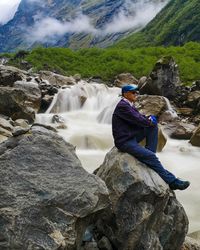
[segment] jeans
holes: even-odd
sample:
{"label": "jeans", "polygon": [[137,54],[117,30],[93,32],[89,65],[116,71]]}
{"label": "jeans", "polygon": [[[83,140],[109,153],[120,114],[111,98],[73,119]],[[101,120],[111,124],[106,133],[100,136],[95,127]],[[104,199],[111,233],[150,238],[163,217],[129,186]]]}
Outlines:
{"label": "jeans", "polygon": [[[136,135],[135,137],[124,144],[119,148],[120,151],[128,153],[132,155],[137,158],[137,159],[143,163],[144,163],[152,169],[159,174],[159,175],[165,182],[169,184],[173,182],[176,178],[173,174],[164,168],[156,155],[156,151],[158,140],[158,126],[154,126],[150,127],[144,128],[143,132]],[[146,145],[147,146],[143,147],[138,143],[144,139],[145,137],[146,139]]]}

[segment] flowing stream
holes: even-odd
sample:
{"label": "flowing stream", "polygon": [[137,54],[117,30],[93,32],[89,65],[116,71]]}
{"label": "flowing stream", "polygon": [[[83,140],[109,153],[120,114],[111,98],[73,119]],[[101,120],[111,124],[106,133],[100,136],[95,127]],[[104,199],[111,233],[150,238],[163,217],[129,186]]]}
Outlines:
{"label": "flowing stream", "polygon": [[[76,152],[84,168],[91,173],[100,166],[104,159],[105,155],[113,146],[113,141],[111,127],[111,119],[113,111],[119,99],[120,89],[118,88],[109,88],[103,84],[91,83],[80,81],[79,83],[71,87],[65,89],[61,89],[55,97],[51,105],[45,114],[38,114],[36,118],[36,122],[57,126],[52,121],[53,115],[58,114],[61,118],[62,122],[66,125],[66,129],[59,129],[59,134],[67,141],[76,146]],[[182,140],[173,140],[168,138],[167,144],[161,153],[157,154],[164,166],[180,178],[189,180],[191,182],[191,186],[186,190],[182,191],[176,191],[177,198],[184,207],[189,218],[190,224],[189,231],[192,232],[200,230],[200,196],[199,192],[200,188],[199,175],[200,161],[200,148],[191,146],[188,141]]]}

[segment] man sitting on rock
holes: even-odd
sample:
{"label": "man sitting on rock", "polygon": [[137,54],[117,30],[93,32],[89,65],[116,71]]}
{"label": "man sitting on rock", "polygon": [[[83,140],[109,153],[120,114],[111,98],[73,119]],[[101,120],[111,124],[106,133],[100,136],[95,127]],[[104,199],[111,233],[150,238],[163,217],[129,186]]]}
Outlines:
{"label": "man sitting on rock", "polygon": [[[158,140],[158,131],[157,120],[155,116],[146,116],[141,114],[136,108],[134,104],[137,98],[137,93],[138,87],[135,85],[125,85],[122,89],[122,98],[117,105],[114,111],[112,119],[112,127],[115,146],[121,151],[131,154],[139,160],[147,165],[159,174],[162,179],[167,183],[172,190],[177,190],[175,189],[183,190],[187,188],[190,184],[190,182],[181,180],[177,178],[170,172],[163,167],[156,155],[156,151]],[[139,143],[146,137],[146,146],[142,147]]]}

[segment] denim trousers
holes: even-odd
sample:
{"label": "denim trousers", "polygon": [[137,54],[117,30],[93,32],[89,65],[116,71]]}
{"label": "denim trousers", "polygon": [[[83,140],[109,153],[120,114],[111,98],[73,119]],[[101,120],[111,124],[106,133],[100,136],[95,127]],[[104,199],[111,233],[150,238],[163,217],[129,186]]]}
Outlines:
{"label": "denim trousers", "polygon": [[[143,163],[144,163],[152,169],[159,174],[159,175],[165,182],[169,184],[173,182],[176,178],[172,173],[165,169],[161,163],[156,155],[156,151],[158,140],[158,128],[157,126],[147,127],[142,130],[144,131],[137,134],[136,134],[134,138],[128,141],[119,148],[120,151],[128,153],[132,155],[137,158],[137,159]],[[146,139],[146,146],[144,147],[139,144],[143,139]]]}

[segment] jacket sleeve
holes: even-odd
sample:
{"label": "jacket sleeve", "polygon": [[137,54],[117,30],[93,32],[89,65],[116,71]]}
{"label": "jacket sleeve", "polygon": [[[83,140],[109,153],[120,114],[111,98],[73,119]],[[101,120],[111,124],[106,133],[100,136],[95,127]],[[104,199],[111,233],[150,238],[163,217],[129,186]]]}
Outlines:
{"label": "jacket sleeve", "polygon": [[128,104],[123,104],[118,107],[117,115],[122,119],[126,121],[130,124],[135,125],[142,127],[150,127],[151,125],[151,121],[144,115],[143,115],[138,111],[134,108],[132,107]]}

